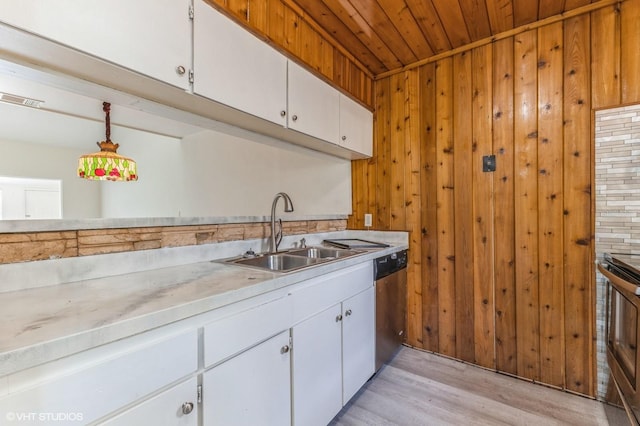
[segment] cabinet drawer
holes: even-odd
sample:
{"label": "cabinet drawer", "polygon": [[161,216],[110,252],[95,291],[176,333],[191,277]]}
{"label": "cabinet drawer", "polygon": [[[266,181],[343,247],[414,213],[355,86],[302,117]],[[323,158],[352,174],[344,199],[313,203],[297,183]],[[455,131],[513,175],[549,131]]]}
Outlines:
{"label": "cabinet drawer", "polygon": [[321,277],[310,280],[299,288],[291,292],[293,303],[293,322],[295,324],[352,296],[373,286],[373,262],[365,262],[365,263],[340,271],[335,272]]}
{"label": "cabinet drawer", "polygon": [[100,362],[87,368],[5,397],[0,400],[0,419],[11,413],[62,413],[66,415],[74,415],[76,419],[82,418],[79,424],[85,424],[96,420],[196,371],[197,367],[197,331],[194,330]]}
{"label": "cabinet drawer", "polygon": [[[134,425],[177,426],[194,426],[198,424],[197,381],[196,376],[186,381],[173,387],[126,411],[104,422],[100,422],[99,425],[118,426]],[[183,413],[182,405],[192,403],[192,411],[187,414]]]}
{"label": "cabinet drawer", "polygon": [[285,297],[261,305],[205,325],[204,330],[204,366],[208,367],[221,361],[291,327],[292,321],[292,305],[290,297]]}

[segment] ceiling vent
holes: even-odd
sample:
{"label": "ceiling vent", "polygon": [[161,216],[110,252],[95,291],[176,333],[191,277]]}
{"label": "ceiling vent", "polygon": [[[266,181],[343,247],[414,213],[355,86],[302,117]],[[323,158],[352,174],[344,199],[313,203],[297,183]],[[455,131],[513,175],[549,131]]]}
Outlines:
{"label": "ceiling vent", "polygon": [[25,106],[35,108],[40,108],[44,101],[23,97],[22,96],[5,93],[0,92],[0,101],[17,105]]}

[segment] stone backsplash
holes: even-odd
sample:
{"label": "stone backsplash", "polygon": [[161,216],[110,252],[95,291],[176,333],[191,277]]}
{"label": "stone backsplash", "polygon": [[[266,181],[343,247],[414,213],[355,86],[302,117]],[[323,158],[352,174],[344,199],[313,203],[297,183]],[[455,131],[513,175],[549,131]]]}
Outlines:
{"label": "stone backsplash", "polygon": [[[242,223],[182,226],[143,227],[131,228],[60,231],[46,232],[0,233],[0,264],[94,255],[142,250],[197,245],[230,241],[266,238],[270,236],[270,223],[258,222],[260,223]],[[346,230],[347,220],[339,220],[316,220],[283,222],[283,231],[285,235],[295,235]]]}

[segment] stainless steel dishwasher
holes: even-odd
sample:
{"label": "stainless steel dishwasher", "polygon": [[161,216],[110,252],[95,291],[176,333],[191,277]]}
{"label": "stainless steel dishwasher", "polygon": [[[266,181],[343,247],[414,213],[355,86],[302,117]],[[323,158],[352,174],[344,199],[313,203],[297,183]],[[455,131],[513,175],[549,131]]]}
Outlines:
{"label": "stainless steel dishwasher", "polygon": [[407,249],[378,258],[374,260],[376,295],[376,371],[392,358],[405,340],[407,275],[406,276],[407,258]]}

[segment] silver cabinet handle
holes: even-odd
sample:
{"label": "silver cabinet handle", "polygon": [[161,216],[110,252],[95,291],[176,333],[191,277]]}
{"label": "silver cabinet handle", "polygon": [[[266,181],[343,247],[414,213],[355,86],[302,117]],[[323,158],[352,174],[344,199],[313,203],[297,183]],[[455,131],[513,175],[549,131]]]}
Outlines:
{"label": "silver cabinet handle", "polygon": [[350,309],[348,309],[345,313],[346,316],[350,316],[352,314],[352,310]]}
{"label": "silver cabinet handle", "polygon": [[184,75],[186,71],[185,67],[181,65],[176,67],[176,72],[180,75]]}
{"label": "silver cabinet handle", "polygon": [[294,122],[297,121],[298,118],[297,115],[293,115],[292,118],[292,119]]}
{"label": "silver cabinet handle", "polygon": [[286,111],[284,110],[283,110],[280,112],[280,116],[283,117],[287,116],[286,115]]}
{"label": "silver cabinet handle", "polygon": [[282,347],[280,351],[282,355],[283,354],[288,353],[290,350],[290,346],[288,345],[286,345]]}
{"label": "silver cabinet handle", "polygon": [[182,404],[182,413],[186,415],[190,414],[193,411],[194,405],[192,402],[186,402]]}
{"label": "silver cabinet handle", "polygon": [[342,138],[343,141],[346,141],[347,137],[343,135]]}
{"label": "silver cabinet handle", "polygon": [[342,314],[340,314],[336,316],[336,322],[338,322],[342,321],[343,317]]}

